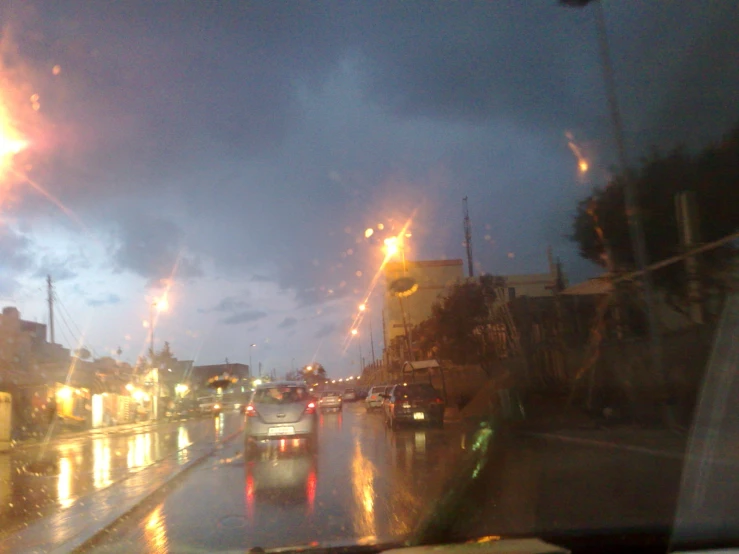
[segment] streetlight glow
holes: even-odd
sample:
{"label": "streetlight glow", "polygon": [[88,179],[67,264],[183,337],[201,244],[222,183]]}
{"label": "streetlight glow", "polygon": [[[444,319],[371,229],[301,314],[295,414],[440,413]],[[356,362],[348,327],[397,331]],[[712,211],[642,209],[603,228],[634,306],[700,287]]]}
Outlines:
{"label": "streetlight glow", "polygon": [[366,310],[366,305],[367,304],[363,303],[359,305],[359,311],[362,312]]}
{"label": "streetlight glow", "polygon": [[398,242],[399,242],[398,237],[393,236],[385,239],[384,242],[384,249],[387,256],[390,257],[394,256],[398,254],[400,248]]}
{"label": "streetlight glow", "polygon": [[352,329],[351,332],[352,335],[356,336],[358,334],[358,330],[356,329]]}

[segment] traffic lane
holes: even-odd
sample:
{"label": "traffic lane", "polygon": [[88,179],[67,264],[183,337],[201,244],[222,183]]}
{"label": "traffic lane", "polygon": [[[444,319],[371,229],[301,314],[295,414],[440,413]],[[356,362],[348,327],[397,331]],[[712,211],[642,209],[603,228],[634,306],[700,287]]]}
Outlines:
{"label": "traffic lane", "polygon": [[96,433],[89,436],[73,436],[68,440],[58,439],[48,444],[29,447],[0,456],[0,527],[6,532],[60,509],[66,508],[85,495],[108,486],[124,477],[196,442],[212,441],[237,429],[242,419],[238,413],[218,418],[208,418],[165,423],[127,432]]}
{"label": "traffic lane", "polygon": [[195,469],[167,495],[153,499],[110,530],[91,550],[97,552],[161,551],[167,550],[212,551],[260,546],[267,548],[319,542],[350,542],[397,540],[407,536],[427,509],[432,507],[462,451],[458,429],[449,426],[445,429],[405,428],[395,432],[386,429],[379,413],[366,414],[362,403],[345,404],[343,412],[319,415],[318,449],[312,453],[302,441],[279,440],[261,448],[254,461],[244,462],[242,441],[231,443],[216,457]]}
{"label": "traffic lane", "polygon": [[672,526],[678,494],[681,484],[682,460],[678,457],[668,457],[639,451],[575,444],[569,442],[522,436],[513,436],[491,445],[489,461],[469,492],[461,497],[456,509],[450,509],[449,528],[436,530],[454,540],[490,535],[537,535],[560,532]]}

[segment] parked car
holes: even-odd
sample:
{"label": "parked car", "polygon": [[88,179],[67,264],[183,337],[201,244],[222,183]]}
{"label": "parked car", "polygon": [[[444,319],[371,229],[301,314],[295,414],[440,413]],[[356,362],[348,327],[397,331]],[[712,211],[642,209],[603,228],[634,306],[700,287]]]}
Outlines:
{"label": "parked car", "polygon": [[335,391],[325,391],[322,392],[318,401],[318,406],[321,411],[342,411],[342,406],[343,404],[341,394]]}
{"label": "parked car", "polygon": [[385,399],[383,395],[388,391],[388,387],[383,385],[384,386],[373,386],[368,392],[368,394],[365,400],[365,405],[368,412],[374,410],[382,408]]}
{"label": "parked car", "polygon": [[179,418],[188,418],[197,417],[201,413],[198,401],[194,399],[188,399],[183,399],[175,405],[174,413],[174,417]]}
{"label": "parked car", "polygon": [[424,383],[395,384],[384,396],[384,416],[386,425],[392,429],[396,429],[400,423],[419,423],[438,427],[442,427],[445,408],[445,402],[439,393],[432,385]]}
{"label": "parked car", "polygon": [[355,390],[351,388],[349,388],[344,390],[343,396],[343,400],[347,402],[352,402],[356,400],[357,399],[357,395]]}
{"label": "parked car", "polygon": [[315,446],[317,425],[316,420],[316,404],[304,383],[288,382],[273,382],[260,385],[255,390],[250,403],[246,406],[245,443],[245,450],[249,456],[259,441],[264,441],[288,437],[305,439],[311,449]]}

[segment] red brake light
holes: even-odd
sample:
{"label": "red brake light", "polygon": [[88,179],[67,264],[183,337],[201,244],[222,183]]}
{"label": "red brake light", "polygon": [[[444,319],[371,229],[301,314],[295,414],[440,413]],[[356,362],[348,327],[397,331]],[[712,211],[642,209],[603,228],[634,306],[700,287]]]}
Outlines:
{"label": "red brake light", "polygon": [[307,414],[311,414],[315,412],[315,403],[313,402],[309,402],[305,410],[306,415]]}
{"label": "red brake light", "polygon": [[444,402],[442,398],[438,398],[438,396],[435,400],[435,403],[439,404],[443,404]]}
{"label": "red brake light", "polygon": [[255,416],[257,415],[257,411],[256,410],[252,404],[250,404],[246,407],[246,411],[245,412],[247,416]]}

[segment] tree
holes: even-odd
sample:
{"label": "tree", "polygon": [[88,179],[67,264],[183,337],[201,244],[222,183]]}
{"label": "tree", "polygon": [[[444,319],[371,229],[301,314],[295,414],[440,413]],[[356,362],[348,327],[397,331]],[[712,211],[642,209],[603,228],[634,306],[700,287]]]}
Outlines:
{"label": "tree", "polygon": [[318,382],[323,381],[328,379],[325,368],[319,363],[312,363],[314,364],[309,364],[299,369],[290,371],[286,373],[286,380]]}
{"label": "tree", "polygon": [[490,322],[490,308],[496,297],[495,288],[501,285],[499,279],[493,276],[487,275],[474,281],[470,281],[454,285],[448,295],[433,305],[431,316],[414,328],[414,348],[423,354],[451,361],[458,364],[481,364],[486,367],[488,361],[494,358],[494,353],[488,340],[488,326]]}
{"label": "tree", "polygon": [[302,379],[307,381],[312,379],[316,382],[322,381],[328,379],[326,371],[324,367],[321,363],[314,362],[314,363],[303,366],[298,372]]}
{"label": "tree", "polygon": [[[573,222],[571,239],[579,246],[580,256],[607,269],[609,257],[615,271],[632,271],[635,266],[624,203],[624,186],[627,178],[634,179],[641,213],[649,258],[652,263],[675,255],[681,252],[674,196],[679,192],[690,191],[694,192],[698,212],[700,240],[705,243],[717,240],[737,231],[739,225],[739,124],[718,143],[693,154],[680,147],[666,154],[655,150],[642,160],[637,170],[615,176],[605,188],[594,190],[592,194],[579,203]],[[736,249],[729,245],[706,252],[700,257],[701,277],[705,285],[720,285],[716,278],[736,253]],[[674,264],[654,272],[656,285],[673,295],[685,295],[685,274],[682,264]],[[598,225],[602,231],[603,241],[598,232]]]}
{"label": "tree", "polygon": [[152,367],[162,368],[166,369],[171,367],[178,359],[173,354],[169,342],[165,341],[161,350],[155,353],[149,352],[149,356]]}

